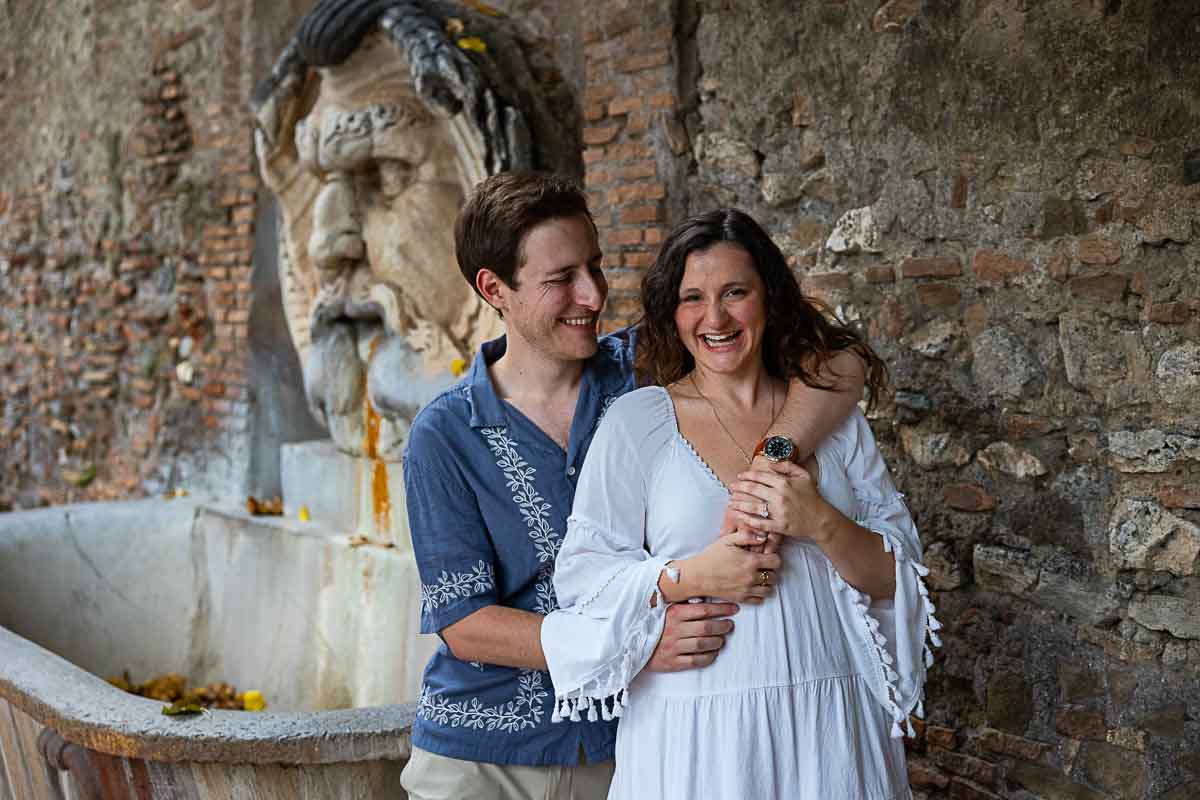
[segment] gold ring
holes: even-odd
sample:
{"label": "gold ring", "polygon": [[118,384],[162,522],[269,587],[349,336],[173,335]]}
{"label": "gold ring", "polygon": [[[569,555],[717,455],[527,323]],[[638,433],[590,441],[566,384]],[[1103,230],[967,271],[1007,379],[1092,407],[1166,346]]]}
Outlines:
{"label": "gold ring", "polygon": [[770,572],[765,569],[761,569],[758,574],[758,584],[761,586],[767,586],[770,576]]}

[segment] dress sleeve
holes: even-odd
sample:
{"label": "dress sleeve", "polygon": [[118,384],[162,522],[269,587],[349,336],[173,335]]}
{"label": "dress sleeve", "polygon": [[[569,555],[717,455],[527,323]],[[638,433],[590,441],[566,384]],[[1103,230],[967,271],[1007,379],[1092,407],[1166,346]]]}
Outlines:
{"label": "dress sleeve", "polygon": [[667,557],[650,555],[645,546],[646,488],[662,429],[654,407],[645,403],[653,397],[634,397],[644,391],[620,399],[608,411],[592,443],[581,474],[564,542],[556,561],[555,589],[561,607],[543,622],[541,639],[556,695],[552,721],[613,719],[629,701],[628,686],[649,660],[663,631],[667,602],[658,589],[658,580],[664,569],[676,581],[679,573],[666,567]]}
{"label": "dress sleeve", "polygon": [[865,417],[857,409],[835,437],[856,502],[854,522],[882,537],[885,552],[891,552],[895,559],[895,597],[875,601],[843,580],[836,570],[831,572],[845,618],[854,620],[864,645],[864,668],[877,676],[875,694],[894,719],[892,735],[903,736],[902,724],[907,723],[909,735],[914,735],[909,715],[924,716],[923,695],[927,669],[934,661],[930,645],[941,646],[937,630],[941,628],[923,578],[929,571],[922,563],[923,553],[917,529],[900,493],[896,490]]}
{"label": "dress sleeve", "polygon": [[496,574],[497,556],[473,492],[454,460],[455,449],[446,445],[438,431],[422,426],[414,426],[404,457],[403,470],[411,538],[420,579],[421,634],[437,633],[481,608],[498,602]]}

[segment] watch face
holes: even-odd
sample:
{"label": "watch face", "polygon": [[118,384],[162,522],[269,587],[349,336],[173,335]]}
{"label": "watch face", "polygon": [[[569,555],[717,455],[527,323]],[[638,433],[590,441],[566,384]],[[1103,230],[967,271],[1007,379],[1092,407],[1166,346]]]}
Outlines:
{"label": "watch face", "polygon": [[795,446],[789,439],[779,436],[772,436],[766,441],[763,452],[770,461],[779,462],[790,459]]}

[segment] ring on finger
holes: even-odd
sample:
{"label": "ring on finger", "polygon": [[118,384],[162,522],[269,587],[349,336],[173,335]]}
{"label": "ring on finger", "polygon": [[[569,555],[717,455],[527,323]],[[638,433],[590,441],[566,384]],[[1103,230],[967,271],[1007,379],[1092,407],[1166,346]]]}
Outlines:
{"label": "ring on finger", "polygon": [[763,569],[758,571],[758,585],[763,586],[769,585],[770,575],[769,570]]}
{"label": "ring on finger", "polygon": [[764,519],[769,519],[770,516],[769,511],[769,507],[767,503],[764,503],[762,509],[758,512],[758,516]]}

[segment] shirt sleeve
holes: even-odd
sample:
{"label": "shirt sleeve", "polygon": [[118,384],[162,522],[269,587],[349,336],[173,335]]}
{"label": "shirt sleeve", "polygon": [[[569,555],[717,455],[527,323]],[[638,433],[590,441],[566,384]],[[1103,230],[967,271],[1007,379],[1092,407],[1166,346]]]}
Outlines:
{"label": "shirt sleeve", "polygon": [[667,557],[650,555],[645,546],[646,486],[652,464],[647,454],[660,450],[652,444],[659,432],[654,408],[644,402],[655,398],[627,395],[612,406],[595,436],[582,472],[564,542],[556,561],[555,587],[561,608],[547,616],[540,636],[557,697],[552,720],[611,719],[629,702],[628,685],[648,662],[663,631],[667,602],[657,588],[663,570],[678,581],[677,571],[666,568]]}
{"label": "shirt sleeve", "polygon": [[421,633],[437,633],[481,608],[498,603],[496,567],[498,559],[477,502],[475,492],[465,479],[461,468],[454,460],[455,449],[438,432],[414,426],[404,457],[403,468],[408,516],[413,547],[420,578]]}
{"label": "shirt sleeve", "polygon": [[929,571],[922,563],[923,551],[916,526],[899,492],[895,488],[869,426],[857,409],[836,436],[856,504],[854,522],[882,537],[884,550],[893,554],[895,561],[895,597],[876,602],[844,581],[835,569],[831,573],[843,613],[864,639],[868,663],[863,665],[865,673],[877,675],[876,696],[893,717],[893,736],[902,736],[901,726],[912,712],[923,717],[923,690],[927,669],[933,662],[930,644],[940,646],[935,610],[923,578]]}

